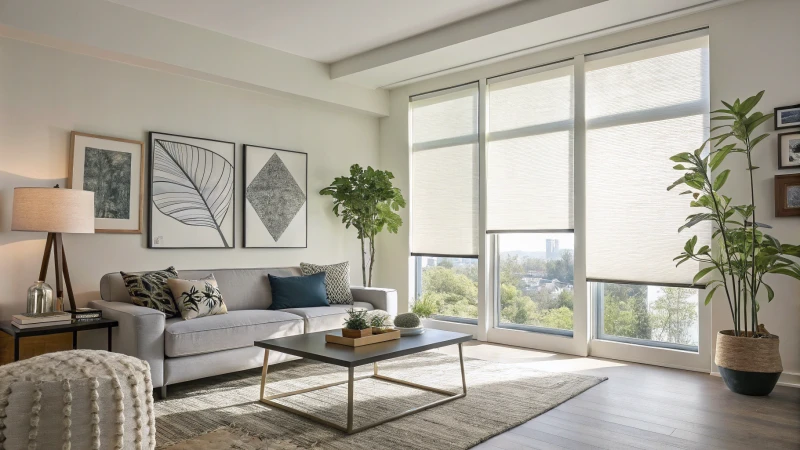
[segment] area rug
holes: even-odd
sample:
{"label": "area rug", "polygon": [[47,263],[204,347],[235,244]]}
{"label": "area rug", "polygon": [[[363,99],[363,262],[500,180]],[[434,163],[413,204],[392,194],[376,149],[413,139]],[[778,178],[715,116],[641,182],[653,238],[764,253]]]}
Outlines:
{"label": "area rug", "polygon": [[[575,374],[537,371],[527,362],[502,363],[473,359],[464,359],[468,391],[466,397],[351,435],[346,434],[259,402],[260,370],[242,372],[171,386],[169,399],[156,402],[157,448],[176,450],[193,448],[262,450],[269,449],[340,449],[344,450],[385,448],[396,449],[465,449],[531,419],[602,382],[603,378]],[[441,395],[375,379],[366,379],[355,382],[354,409],[354,427],[439,399]],[[425,352],[380,363],[381,374],[413,382],[455,391],[461,388],[461,376],[457,358],[435,352]],[[339,381],[346,378],[346,369],[307,360],[298,360],[269,367],[266,395]],[[347,388],[345,384],[281,399],[286,404],[342,424],[346,421]],[[373,369],[371,365],[356,369],[356,376],[369,374]]]}

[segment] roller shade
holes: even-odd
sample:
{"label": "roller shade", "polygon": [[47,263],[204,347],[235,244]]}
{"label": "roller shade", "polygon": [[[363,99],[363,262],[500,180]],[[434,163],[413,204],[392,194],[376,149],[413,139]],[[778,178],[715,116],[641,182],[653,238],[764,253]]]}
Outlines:
{"label": "roller shade", "polygon": [[487,233],[552,230],[565,231],[573,230],[573,154],[574,98],[573,67],[570,62],[499,77],[488,80],[487,125]]}
{"label": "roller shade", "polygon": [[637,282],[658,285],[690,285],[699,265],[690,261],[676,268],[673,258],[681,252],[686,240],[696,234],[702,244],[710,242],[710,225],[706,222],[680,233],[676,231],[693,212],[686,197],[665,189],[681,175],[673,169],[669,157],[677,153],[697,149],[709,137],[709,53],[707,35],[680,40],[671,39],[665,43],[654,42],[588,58],[586,65],[587,172],[586,185],[587,220],[587,278],[591,281]]}
{"label": "roller shade", "polygon": [[411,189],[411,250],[413,255],[438,255],[478,257],[479,186],[478,117],[479,84],[474,83],[438,92],[411,97]]}

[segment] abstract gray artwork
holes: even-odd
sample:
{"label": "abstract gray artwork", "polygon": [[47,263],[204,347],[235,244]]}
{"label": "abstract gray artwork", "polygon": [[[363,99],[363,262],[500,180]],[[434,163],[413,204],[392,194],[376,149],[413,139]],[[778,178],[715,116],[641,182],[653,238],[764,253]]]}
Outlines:
{"label": "abstract gray artwork", "polygon": [[92,191],[95,195],[95,218],[130,219],[130,201],[131,165],[132,157],[130,153],[86,147],[85,154],[83,190]]}
{"label": "abstract gray artwork", "polygon": [[257,214],[271,236],[276,243],[306,202],[306,195],[277,153],[274,153],[246,188],[246,198]]}
{"label": "abstract gray artwork", "polygon": [[800,208],[800,186],[789,186],[787,190],[787,208]]}

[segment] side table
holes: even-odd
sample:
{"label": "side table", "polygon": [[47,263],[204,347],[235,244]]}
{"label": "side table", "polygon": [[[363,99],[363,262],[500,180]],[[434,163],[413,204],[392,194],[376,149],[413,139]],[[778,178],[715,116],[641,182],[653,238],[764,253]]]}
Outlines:
{"label": "side table", "polygon": [[117,320],[103,319],[96,320],[83,322],[77,322],[32,328],[20,329],[12,325],[11,321],[0,321],[0,331],[10,335],[14,340],[14,361],[19,361],[19,339],[24,337],[39,336],[71,332],[73,339],[72,345],[73,349],[77,349],[77,332],[106,328],[108,332],[107,343],[107,350],[111,352],[112,346],[112,328],[118,326]]}

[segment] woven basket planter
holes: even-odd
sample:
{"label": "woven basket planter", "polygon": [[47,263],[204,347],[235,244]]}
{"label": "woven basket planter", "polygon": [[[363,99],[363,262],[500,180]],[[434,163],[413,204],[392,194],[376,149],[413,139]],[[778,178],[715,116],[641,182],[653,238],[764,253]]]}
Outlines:
{"label": "woven basket planter", "polygon": [[768,395],[774,388],[783,369],[779,349],[779,338],[775,335],[770,335],[766,337],[752,338],[752,332],[747,332],[746,336],[735,336],[733,330],[723,330],[718,333],[716,346],[715,363],[720,368],[720,373],[726,384],[731,391],[746,395]]}

